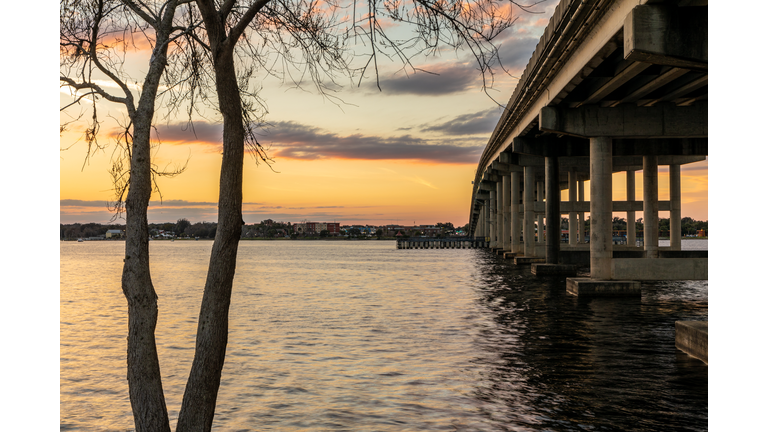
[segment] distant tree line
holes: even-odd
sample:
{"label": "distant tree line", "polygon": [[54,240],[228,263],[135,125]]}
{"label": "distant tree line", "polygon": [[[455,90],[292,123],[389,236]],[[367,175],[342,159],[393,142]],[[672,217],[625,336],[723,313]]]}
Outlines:
{"label": "distant tree line", "polygon": [[[153,223],[148,224],[150,236],[157,237],[164,233],[167,237],[171,235],[177,238],[191,238],[214,239],[217,229],[217,222],[200,222],[192,223],[185,218],[181,218],[175,222]],[[278,222],[270,220],[266,220],[259,223],[242,225],[241,238],[281,238],[287,235],[293,238],[301,237],[293,231],[293,225],[289,222]],[[104,236],[107,230],[119,230],[124,232],[126,224],[73,223],[75,224],[60,224],[60,240],[75,240],[79,238],[84,238]],[[434,224],[443,229],[444,234],[453,234],[458,231],[467,232],[468,224],[456,229],[451,222]],[[359,237],[363,235],[356,227],[348,230],[342,230],[342,235],[347,235],[351,237]],[[417,230],[408,230],[402,235],[415,236],[424,235],[424,232]],[[381,239],[385,234],[381,228],[375,231],[375,237]],[[331,234],[325,230],[312,237],[327,237]]]}

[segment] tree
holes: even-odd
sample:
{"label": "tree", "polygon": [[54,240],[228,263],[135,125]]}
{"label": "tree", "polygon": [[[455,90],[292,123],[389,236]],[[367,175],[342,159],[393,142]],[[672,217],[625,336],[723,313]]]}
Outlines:
{"label": "tree", "polygon": [[[143,2],[104,0],[62,0],[60,4],[60,41],[61,83],[74,91],[74,105],[89,97],[92,101],[92,120],[85,132],[89,155],[93,148],[100,148],[97,138],[100,124],[96,103],[99,98],[123,105],[127,111],[128,121],[118,141],[121,151],[111,170],[116,192],[115,211],[126,210],[126,225],[125,257],[122,278],[122,288],[128,303],[129,324],[127,353],[129,392],[137,431],[170,431],[162,384],[154,332],[158,316],[157,297],[151,280],[149,263],[147,209],[153,186],[153,175],[178,175],[184,168],[166,172],[158,170],[151,162],[150,134],[158,89],[169,60],[169,48],[184,35],[190,35],[196,24],[190,20],[186,23],[175,17],[178,6],[189,1],[177,0],[149,4]],[[142,37],[148,33],[153,33],[153,50],[138,100],[130,89],[126,73],[122,69],[122,55],[134,37]],[[119,88],[121,95],[109,93],[98,79],[106,79]],[[127,35],[127,39],[116,39],[115,35]]]}
{"label": "tree", "polygon": [[382,240],[381,239],[383,235],[383,230],[379,228],[379,229],[376,230],[375,234],[378,240]]}
{"label": "tree", "polygon": [[174,232],[179,236],[184,233],[191,224],[186,218],[180,218],[182,219],[178,219],[174,229]]}
{"label": "tree", "polygon": [[[76,75],[78,70],[99,70],[118,84],[126,96],[116,97],[107,94],[84,73],[82,85],[63,72],[61,80],[76,89],[89,89],[89,94],[125,104],[130,116],[123,141],[127,164],[118,161],[113,168],[118,208],[126,191],[125,207],[128,236],[122,286],[129,304],[128,379],[137,431],[169,429],[154,339],[154,329],[157,319],[157,300],[149,272],[146,213],[154,175],[164,174],[151,166],[149,137],[160,76],[165,73],[171,85],[166,92],[173,106],[189,100],[188,116],[201,103],[214,100],[223,122],[221,173],[216,231],[199,317],[194,358],[179,414],[178,430],[210,430],[226,351],[228,313],[242,224],[242,172],[246,147],[257,160],[270,161],[255,136],[261,99],[249,83],[258,67],[266,67],[269,73],[280,74],[271,64],[289,64],[309,79],[324,97],[332,99],[327,86],[339,75],[362,80],[367,71],[373,71],[378,82],[378,57],[394,57],[415,72],[412,60],[416,55],[438,53],[441,48],[468,48],[480,68],[484,90],[492,84],[494,67],[499,67],[498,51],[491,41],[514,22],[502,9],[499,0],[416,0],[412,2],[368,2],[362,18],[353,6],[351,19],[343,21],[350,9],[333,1],[321,2],[311,0],[195,1],[194,9],[184,0],[156,3],[106,0],[81,1],[63,0],[71,9],[94,4],[96,9],[82,9],[95,19],[77,24],[88,38],[74,37],[61,45],[71,50],[67,55],[76,59],[85,52],[90,69],[71,66],[68,71]],[[101,18],[115,11],[124,12],[125,20],[115,24],[116,30],[138,22],[154,36],[154,49],[138,108],[133,107],[132,94],[123,80],[101,64],[95,50],[111,45],[98,42]],[[386,32],[392,22],[412,27],[413,39],[393,38]],[[173,22],[178,5],[185,5],[183,22]],[[176,57],[170,58],[167,51],[173,41],[181,48]],[[367,52],[361,65],[351,64],[364,48]],[[97,136],[97,121],[88,134]],[[86,47],[77,44],[83,40],[89,41]],[[70,14],[62,6],[62,17]]]}

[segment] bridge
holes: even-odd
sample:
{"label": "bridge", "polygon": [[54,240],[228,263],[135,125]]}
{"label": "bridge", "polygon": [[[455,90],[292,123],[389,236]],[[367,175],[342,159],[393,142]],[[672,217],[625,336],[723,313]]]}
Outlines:
{"label": "bridge", "polygon": [[[561,0],[523,73],[481,157],[474,180],[470,208],[470,235],[488,239],[490,248],[519,264],[531,263],[532,273],[575,276],[578,265],[589,265],[590,278],[567,278],[567,291],[576,295],[640,295],[641,280],[707,280],[707,252],[681,251],[681,166],[706,159],[708,148],[708,85],[707,0]],[[612,239],[613,212],[627,213],[627,245],[614,245]],[[670,247],[658,247],[659,210],[670,212]],[[612,174],[626,172],[627,200],[613,200]],[[669,166],[669,200],[659,201],[658,166]],[[560,245],[560,215],[569,215],[569,243]],[[644,223],[643,247],[636,246],[635,221],[640,213]],[[635,197],[635,171],[642,171],[643,197]],[[584,213],[590,214],[589,239],[586,243]],[[536,235],[536,226],[558,235]],[[561,190],[568,190],[568,201],[561,201]],[[585,184],[588,180],[589,200],[585,200]]]}

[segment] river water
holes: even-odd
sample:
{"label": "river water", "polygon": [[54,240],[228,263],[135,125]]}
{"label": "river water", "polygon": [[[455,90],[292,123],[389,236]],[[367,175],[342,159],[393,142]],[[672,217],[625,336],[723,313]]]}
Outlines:
{"label": "river water", "polygon": [[[397,250],[393,241],[241,241],[230,318],[230,337],[213,430],[328,431],[511,431],[706,430],[708,417],[708,367],[674,348],[674,321],[708,319],[707,281],[643,283],[642,299],[580,299],[566,294],[564,277],[536,278],[527,266],[516,267],[485,250]],[[60,248],[60,430],[133,430],[126,377],[127,306],[120,287],[124,242],[62,242]],[[173,429],[193,356],[197,317],[212,241],[156,241],[150,243],[153,279],[160,300],[157,339],[165,394]],[[684,248],[706,248],[706,240],[684,240]]]}

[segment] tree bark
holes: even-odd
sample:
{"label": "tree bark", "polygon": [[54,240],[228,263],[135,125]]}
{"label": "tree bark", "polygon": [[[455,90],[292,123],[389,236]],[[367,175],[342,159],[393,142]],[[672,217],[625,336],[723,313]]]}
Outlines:
{"label": "tree bark", "polygon": [[220,110],[223,117],[223,154],[220,178],[218,213],[218,226],[211,255],[198,324],[195,354],[190,374],[187,382],[176,431],[209,431],[212,425],[228,339],[228,316],[239,241],[242,227],[242,188],[245,133],[242,117],[242,108],[233,58],[233,50],[226,44],[216,43],[221,40],[207,24],[213,54],[215,78]]}
{"label": "tree bark", "polygon": [[150,132],[155,109],[155,100],[160,80],[166,66],[169,31],[176,2],[172,2],[164,18],[165,28],[158,29],[157,42],[144,84],[138,106],[131,118],[133,125],[133,135],[129,190],[125,201],[126,211],[126,247],[122,279],[122,288],[128,304],[129,323],[127,347],[127,376],[129,387],[129,394],[137,432],[171,431],[164,396],[155,338],[155,331],[158,315],[157,296],[152,283],[149,264],[149,233],[147,217],[147,210],[152,190],[152,176],[150,160]]}

